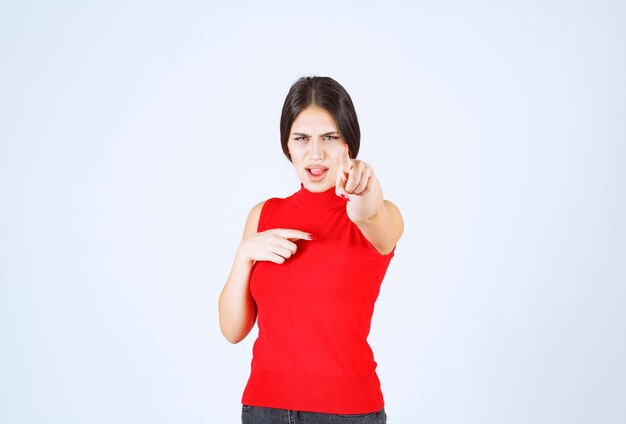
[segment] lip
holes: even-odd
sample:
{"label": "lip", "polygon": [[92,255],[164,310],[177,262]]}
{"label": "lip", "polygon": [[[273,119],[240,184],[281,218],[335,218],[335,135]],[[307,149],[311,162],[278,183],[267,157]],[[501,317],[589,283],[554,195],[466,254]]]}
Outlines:
{"label": "lip", "polygon": [[[329,168],[324,166],[318,165],[313,165],[305,167],[307,174],[308,178],[313,182],[318,182],[323,180],[327,174]],[[315,175],[310,172],[312,170],[323,170],[323,173],[320,175]]]}

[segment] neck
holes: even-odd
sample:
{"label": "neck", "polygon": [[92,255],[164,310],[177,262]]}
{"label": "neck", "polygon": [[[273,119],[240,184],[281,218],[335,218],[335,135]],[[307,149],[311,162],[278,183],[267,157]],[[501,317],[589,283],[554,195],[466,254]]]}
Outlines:
{"label": "neck", "polygon": [[311,208],[328,208],[345,207],[346,201],[335,194],[335,188],[334,186],[322,192],[313,192],[308,190],[301,184],[300,190],[294,194],[294,198],[299,205]]}

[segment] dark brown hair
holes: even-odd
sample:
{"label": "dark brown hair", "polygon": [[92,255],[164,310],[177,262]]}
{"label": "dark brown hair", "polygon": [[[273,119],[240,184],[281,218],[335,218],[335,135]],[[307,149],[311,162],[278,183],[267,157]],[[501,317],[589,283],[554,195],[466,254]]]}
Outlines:
{"label": "dark brown hair", "polygon": [[306,108],[311,105],[315,105],[328,111],[333,118],[344,140],[349,148],[349,154],[351,158],[356,158],[360,145],[360,129],[355,109],[349,94],[338,82],[329,77],[312,76],[299,78],[291,87],[283,105],[280,122],[281,145],[285,155],[291,160],[288,148],[288,141],[292,125],[297,116]]}

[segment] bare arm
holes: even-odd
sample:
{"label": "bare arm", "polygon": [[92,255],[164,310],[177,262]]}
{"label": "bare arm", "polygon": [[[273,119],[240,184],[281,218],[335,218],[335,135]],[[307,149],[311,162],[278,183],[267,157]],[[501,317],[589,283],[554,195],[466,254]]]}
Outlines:
{"label": "bare arm", "polygon": [[296,240],[311,240],[312,236],[308,233],[293,229],[273,229],[258,233],[257,231],[259,219],[264,202],[253,207],[247,219],[242,240],[238,248],[230,274],[221,293],[218,304],[220,327],[223,335],[230,343],[237,343],[247,336],[255,324],[257,313],[256,306],[250,292],[249,283],[252,268],[257,261],[266,261],[281,264],[291,257],[297,250]]}
{"label": "bare arm", "polygon": [[341,162],[341,172],[338,173],[336,189],[336,193],[348,198],[347,211],[348,216],[359,228],[368,241],[382,254],[390,253],[402,235],[404,224],[400,211],[393,203],[384,199],[381,186],[370,165],[361,161],[349,159],[347,147]]}
{"label": "bare arm", "polygon": [[367,239],[381,254],[385,255],[391,252],[403,233],[404,223],[399,210],[396,205],[389,201],[383,200],[378,209],[374,214],[361,220],[352,219]]}
{"label": "bare arm", "polygon": [[[242,255],[241,244],[237,251],[230,273],[219,298],[219,319],[221,332],[230,343],[237,343],[245,338],[253,327],[256,320],[256,307],[249,290],[249,280],[254,261]],[[256,232],[261,211],[264,201],[253,207],[247,218],[242,239],[243,240]]]}

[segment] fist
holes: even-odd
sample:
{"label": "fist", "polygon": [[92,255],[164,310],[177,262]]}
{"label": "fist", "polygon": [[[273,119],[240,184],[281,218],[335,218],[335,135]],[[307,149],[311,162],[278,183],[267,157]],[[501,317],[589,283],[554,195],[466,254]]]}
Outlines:
{"label": "fist", "polygon": [[344,144],[343,152],[340,161],[339,170],[337,174],[336,187],[336,194],[348,200],[350,195],[362,196],[366,194],[370,191],[375,178],[373,171],[370,165],[362,161],[350,158],[347,144]]}

